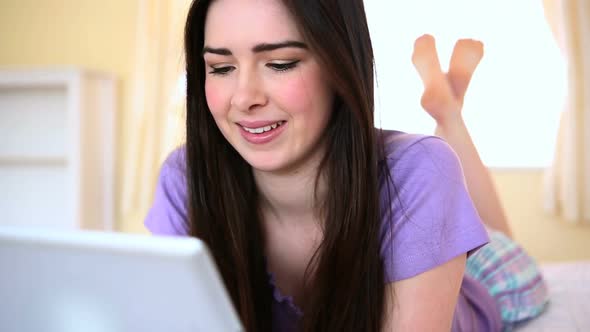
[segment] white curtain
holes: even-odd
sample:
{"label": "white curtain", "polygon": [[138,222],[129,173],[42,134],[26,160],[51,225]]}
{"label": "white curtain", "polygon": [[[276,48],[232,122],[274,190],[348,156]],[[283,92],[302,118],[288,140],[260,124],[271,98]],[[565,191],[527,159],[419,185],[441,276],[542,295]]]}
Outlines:
{"label": "white curtain", "polygon": [[135,65],[132,84],[130,111],[125,114],[122,131],[122,164],[123,172],[119,181],[121,185],[119,211],[120,228],[125,231],[143,231],[142,222],[151,204],[157,176],[161,165],[167,154],[183,141],[184,129],[184,89],[183,29],[190,0],[137,0],[138,14],[137,20]]}
{"label": "white curtain", "polygon": [[590,1],[584,0],[544,0],[547,16],[566,59],[568,68],[568,93],[561,119],[553,165],[546,172],[545,208],[551,213],[573,223],[583,223],[590,224]]}

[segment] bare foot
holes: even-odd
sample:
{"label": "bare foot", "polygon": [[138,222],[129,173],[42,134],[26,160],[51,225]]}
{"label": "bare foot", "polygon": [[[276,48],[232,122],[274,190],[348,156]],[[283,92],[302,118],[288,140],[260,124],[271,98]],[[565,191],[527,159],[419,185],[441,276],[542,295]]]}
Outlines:
{"label": "bare foot", "polygon": [[482,58],[484,53],[483,43],[470,39],[461,39],[456,42],[450,62],[448,77],[456,98],[460,100],[462,105],[467,88],[475,70]]}
{"label": "bare foot", "polygon": [[438,122],[443,122],[446,114],[452,111],[448,108],[455,108],[459,107],[447,77],[441,70],[434,39],[431,35],[423,35],[416,40],[414,46],[414,51],[412,57],[412,61],[422,80],[424,85],[424,92],[421,99],[422,107]]}
{"label": "bare foot", "polygon": [[414,51],[412,55],[412,61],[425,85],[428,85],[431,81],[436,80],[443,79],[441,76],[443,75],[437,53],[434,36],[426,34],[416,39],[414,46]]}

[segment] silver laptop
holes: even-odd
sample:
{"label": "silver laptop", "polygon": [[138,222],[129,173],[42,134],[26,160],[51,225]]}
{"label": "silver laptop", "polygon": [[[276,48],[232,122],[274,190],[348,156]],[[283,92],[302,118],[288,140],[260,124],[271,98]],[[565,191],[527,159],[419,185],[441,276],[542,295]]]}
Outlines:
{"label": "silver laptop", "polygon": [[184,331],[231,332],[244,331],[210,255],[202,241],[192,238],[163,237],[87,231],[54,231],[46,229],[19,228],[2,226],[0,230],[0,332],[143,332]]}

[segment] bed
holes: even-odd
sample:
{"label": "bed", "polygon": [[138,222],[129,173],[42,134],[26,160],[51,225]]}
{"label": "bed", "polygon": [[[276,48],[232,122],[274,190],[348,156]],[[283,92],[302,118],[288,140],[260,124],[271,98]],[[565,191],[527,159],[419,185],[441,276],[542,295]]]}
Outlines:
{"label": "bed", "polygon": [[590,331],[590,261],[580,261],[576,262],[543,264],[542,269],[549,288],[550,296],[550,303],[546,311],[538,318],[516,329],[517,332],[583,332]]}

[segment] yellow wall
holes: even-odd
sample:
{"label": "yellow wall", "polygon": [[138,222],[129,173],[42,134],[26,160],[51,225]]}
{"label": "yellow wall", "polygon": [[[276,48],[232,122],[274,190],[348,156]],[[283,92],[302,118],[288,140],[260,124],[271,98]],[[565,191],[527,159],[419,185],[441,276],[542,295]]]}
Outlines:
{"label": "yellow wall", "polygon": [[136,1],[125,0],[0,0],[0,66],[24,65],[49,66],[72,65],[114,73],[121,81],[119,92],[122,97],[119,104],[122,108],[126,103],[127,83],[131,75],[135,38],[136,12]]}
{"label": "yellow wall", "polygon": [[[124,131],[123,116],[130,108],[130,85],[134,61],[135,35],[137,16],[137,1],[133,0],[0,0],[0,67],[26,66],[49,67],[73,66],[111,73],[117,78],[118,107],[117,126],[117,142],[121,142]],[[117,174],[121,174],[121,152],[119,148],[117,160]],[[117,228],[121,229],[124,225],[118,216]],[[120,188],[120,181],[115,182]]]}
{"label": "yellow wall", "polygon": [[542,206],[543,198],[543,170],[495,170],[492,172],[503,204],[514,232],[515,237],[532,255],[540,261],[559,261],[579,259],[590,259],[590,225],[574,225],[545,213]]}

